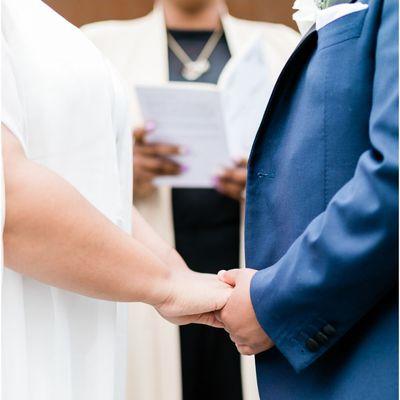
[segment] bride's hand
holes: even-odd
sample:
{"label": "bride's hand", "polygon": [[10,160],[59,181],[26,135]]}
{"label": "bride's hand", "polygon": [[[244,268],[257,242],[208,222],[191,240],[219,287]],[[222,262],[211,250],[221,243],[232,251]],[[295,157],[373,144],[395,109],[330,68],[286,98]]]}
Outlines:
{"label": "bride's hand", "polygon": [[183,325],[191,323],[205,324],[216,327],[220,327],[224,326],[215,318],[214,312],[223,308],[227,302],[233,289],[218,279],[217,275],[196,273],[190,270],[184,270],[171,272],[170,281],[169,294],[162,303],[155,306],[160,315],[174,324]]}

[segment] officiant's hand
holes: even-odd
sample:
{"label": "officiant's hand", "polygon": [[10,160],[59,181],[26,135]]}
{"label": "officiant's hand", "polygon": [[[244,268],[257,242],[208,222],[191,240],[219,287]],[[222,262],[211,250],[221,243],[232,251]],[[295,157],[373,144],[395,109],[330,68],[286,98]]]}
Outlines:
{"label": "officiant's hand", "polygon": [[223,323],[225,329],[230,335],[231,340],[234,342],[239,352],[243,355],[254,355],[267,350],[275,345],[267,335],[258,322],[254,311],[250,296],[250,285],[252,278],[257,271],[256,270],[245,268],[247,269],[238,269],[227,271],[221,271],[218,275],[221,280],[226,283],[231,285],[235,288],[226,305],[221,311],[216,313],[217,319]]}
{"label": "officiant's hand", "polygon": [[157,176],[172,175],[178,175],[183,171],[183,167],[169,157],[183,153],[181,146],[162,143],[149,143],[146,138],[154,131],[155,127],[153,123],[147,123],[144,127],[136,128],[133,133],[134,139],[133,157],[134,179],[134,195],[138,197],[145,197],[151,194],[154,189],[153,181]]}
{"label": "officiant's hand", "polygon": [[215,181],[215,188],[221,193],[236,200],[240,201],[244,200],[245,191],[247,178],[247,160],[243,158],[236,161],[233,167],[223,169],[216,174]]}
{"label": "officiant's hand", "polygon": [[197,273],[190,270],[185,270],[177,269],[171,271],[169,294],[161,304],[155,305],[155,307],[162,317],[175,324],[182,325],[193,323],[208,325],[219,328],[224,327],[216,318],[214,312],[223,308],[226,304],[233,290],[231,286],[218,279],[217,275]]}

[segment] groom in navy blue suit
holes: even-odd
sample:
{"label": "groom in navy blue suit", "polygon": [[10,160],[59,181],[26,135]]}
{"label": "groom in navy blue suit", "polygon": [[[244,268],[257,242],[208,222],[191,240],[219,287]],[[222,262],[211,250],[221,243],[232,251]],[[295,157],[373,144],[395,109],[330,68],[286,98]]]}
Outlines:
{"label": "groom in navy blue suit", "polygon": [[223,272],[220,278],[236,286],[232,297],[219,316],[241,354],[257,354],[258,385],[262,400],[397,400],[398,361],[398,42],[398,2],[394,0],[363,0],[368,7],[335,20],[319,30],[311,30],[297,48],[281,74],[260,127],[249,162],[246,222],[246,265],[252,269]]}

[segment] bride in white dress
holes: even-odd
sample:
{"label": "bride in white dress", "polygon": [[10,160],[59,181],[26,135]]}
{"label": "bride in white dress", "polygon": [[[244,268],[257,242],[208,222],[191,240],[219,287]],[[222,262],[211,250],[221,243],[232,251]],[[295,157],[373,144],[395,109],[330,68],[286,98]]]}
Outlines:
{"label": "bride in white dress", "polygon": [[[130,126],[124,94],[110,67],[100,54],[79,31],[39,0],[2,0],[2,124],[6,189],[5,262],[10,267],[4,269],[1,289],[2,335],[2,400],[122,400],[125,394],[126,316],[125,305],[115,301],[143,301],[156,306],[161,314],[178,323],[195,322],[216,323],[209,313],[225,304],[231,290],[212,276],[201,276],[188,270],[178,255],[155,237],[136,212],[132,213],[131,142]],[[127,235],[131,230],[131,220],[134,224],[133,236]],[[119,231],[110,221],[126,232]],[[21,186],[10,184],[16,180]],[[177,268],[171,273],[167,268]]]}

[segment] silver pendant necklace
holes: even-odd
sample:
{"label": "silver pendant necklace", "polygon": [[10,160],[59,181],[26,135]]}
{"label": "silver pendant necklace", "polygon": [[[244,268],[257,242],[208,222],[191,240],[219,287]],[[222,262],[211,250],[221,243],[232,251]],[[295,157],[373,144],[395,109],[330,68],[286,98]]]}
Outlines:
{"label": "silver pendant necklace", "polygon": [[223,35],[223,30],[215,30],[212,34],[207,42],[196,60],[192,60],[172,35],[168,32],[168,45],[171,50],[183,65],[183,68],[181,73],[184,78],[189,81],[195,81],[207,72],[208,72],[211,66],[209,60],[209,58],[215,49],[219,41]]}

